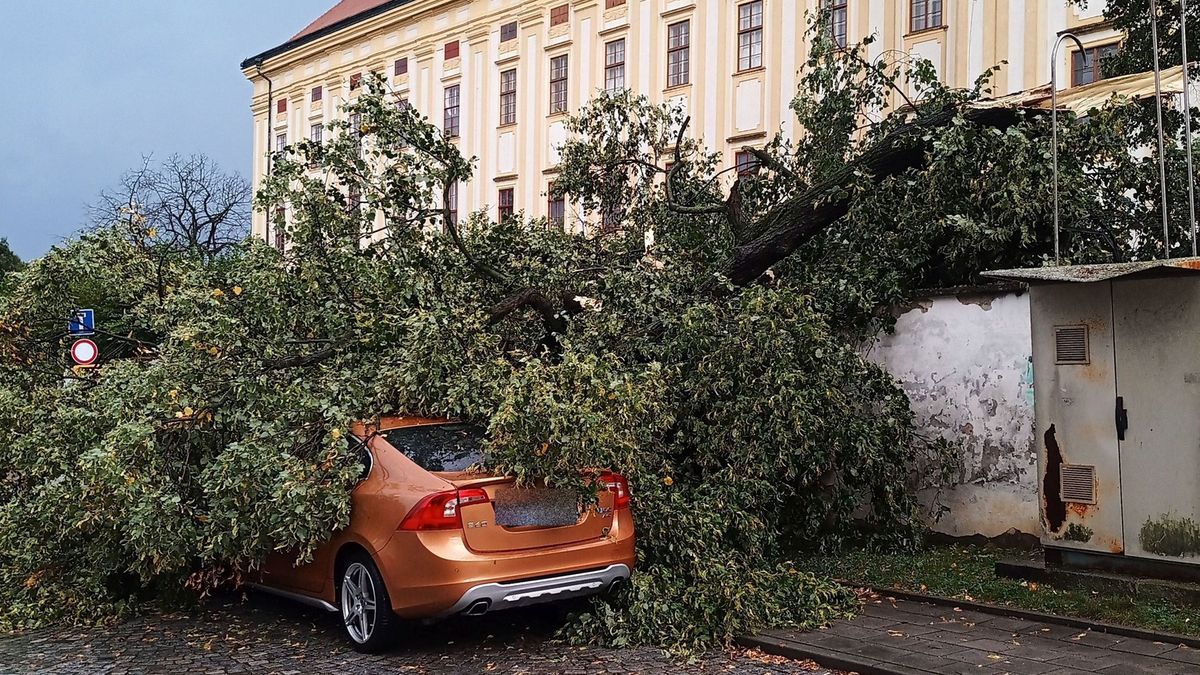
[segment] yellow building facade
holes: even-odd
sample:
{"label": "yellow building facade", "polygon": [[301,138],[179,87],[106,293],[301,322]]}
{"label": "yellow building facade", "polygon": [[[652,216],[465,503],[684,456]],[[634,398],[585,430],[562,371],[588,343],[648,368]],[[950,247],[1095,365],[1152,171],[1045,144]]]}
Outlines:
{"label": "yellow building facade", "polygon": [[[562,205],[548,202],[546,192],[554,178],[558,147],[567,137],[565,117],[603,89],[626,87],[655,101],[680,104],[692,118],[691,133],[734,164],[738,149],[763,143],[774,133],[797,134],[789,107],[808,51],[804,38],[809,14],[826,5],[834,12],[836,34],[852,42],[876,34],[869,54],[878,58],[905,51],[931,60],[946,84],[967,87],[990,66],[1007,61],[994,84],[998,96],[1049,82],[1052,45],[1063,30],[1076,31],[1090,54],[1100,53],[1121,38],[1103,22],[1104,0],[1090,0],[1085,9],[1064,0],[344,0],[287,43],[243,62],[243,73],[253,83],[254,179],[256,187],[269,169],[271,152],[286,144],[316,136],[317,128],[338,116],[340,105],[354,96],[365,73],[385,73],[394,92],[442,128],[457,126],[462,154],[479,158],[476,176],[458,189],[457,212],[523,210],[530,216],[556,215]],[[1063,86],[1100,76],[1066,48],[1059,58]],[[273,239],[266,214],[255,213],[254,235]],[[567,206],[564,220],[578,228],[583,218]]]}

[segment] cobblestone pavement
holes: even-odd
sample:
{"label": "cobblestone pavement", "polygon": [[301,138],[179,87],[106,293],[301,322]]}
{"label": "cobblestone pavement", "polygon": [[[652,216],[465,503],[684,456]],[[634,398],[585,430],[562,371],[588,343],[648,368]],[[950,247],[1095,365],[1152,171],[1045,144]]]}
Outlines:
{"label": "cobblestone pavement", "polygon": [[1064,626],[980,613],[951,607],[877,597],[866,605],[863,615],[852,621],[839,622],[825,630],[809,633],[772,630],[748,642],[777,653],[813,659],[835,667],[878,673],[893,673],[909,675],[936,674],[1084,675],[1100,673],[1106,675],[1195,675],[1200,672],[1200,651],[1179,645],[1125,637]]}
{"label": "cobblestone pavement", "polygon": [[752,651],[711,655],[691,664],[679,664],[650,649],[609,650],[596,648],[574,648],[551,640],[554,632],[564,619],[561,611],[542,609],[519,610],[482,617],[408,628],[392,652],[377,656],[360,655],[347,647],[334,615],[256,594],[244,602],[231,600],[191,614],[152,614],[112,628],[54,629],[0,638],[0,674],[28,673],[102,675],[155,673],[216,675],[242,673],[293,675],[313,673],[510,673],[584,675],[648,673],[745,674],[811,673],[832,675],[818,666]]}

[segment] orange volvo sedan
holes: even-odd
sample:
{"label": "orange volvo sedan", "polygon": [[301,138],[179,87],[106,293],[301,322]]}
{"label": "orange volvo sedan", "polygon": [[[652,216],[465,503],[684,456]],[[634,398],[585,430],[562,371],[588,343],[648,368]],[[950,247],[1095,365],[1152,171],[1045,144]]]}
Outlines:
{"label": "orange volvo sedan", "polygon": [[353,490],[350,525],[317,550],[311,563],[296,567],[289,556],[275,555],[264,564],[257,588],[340,613],[347,634],[356,649],[373,653],[386,648],[400,619],[435,619],[461,614],[470,615],[612,591],[630,577],[635,558],[629,487],[625,477],[603,472],[598,501],[584,508],[574,492],[547,488],[517,488],[513,479],[480,472],[482,432],[472,427],[445,420],[388,417],[376,425],[357,425],[353,428],[367,468],[362,482]]}

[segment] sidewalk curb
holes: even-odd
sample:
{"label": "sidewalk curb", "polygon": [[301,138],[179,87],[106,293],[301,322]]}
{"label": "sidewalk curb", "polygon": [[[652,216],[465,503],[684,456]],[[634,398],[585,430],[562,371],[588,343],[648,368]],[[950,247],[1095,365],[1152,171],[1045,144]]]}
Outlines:
{"label": "sidewalk curb", "polygon": [[1194,649],[1200,649],[1200,638],[1170,633],[1162,633],[1098,621],[1048,614],[1036,611],[978,602],[955,599],[869,585],[855,584],[842,581],[842,585],[858,589],[865,589],[885,597],[891,597],[901,600],[968,609],[983,613],[1043,623],[1060,625],[1160,643],[1184,645]]}
{"label": "sidewalk curb", "polygon": [[[840,581],[841,585],[858,590],[867,590],[883,598],[957,608],[1044,624],[1057,625],[1171,645],[1184,645],[1200,650],[1200,638],[1167,633],[1159,633],[1130,627],[1003,606],[859,584]],[[792,659],[813,661],[825,668],[864,675],[922,675],[928,672],[877,661],[871,658],[794,642],[770,630],[758,635],[741,637],[736,641],[741,646]]]}
{"label": "sidewalk curb", "polygon": [[739,638],[737,642],[740,646],[752,649],[757,649],[765,653],[790,659],[815,662],[823,668],[861,675],[909,675],[923,671],[899,670],[889,666],[885,666],[874,661],[852,655],[818,650],[767,635],[756,636]]}

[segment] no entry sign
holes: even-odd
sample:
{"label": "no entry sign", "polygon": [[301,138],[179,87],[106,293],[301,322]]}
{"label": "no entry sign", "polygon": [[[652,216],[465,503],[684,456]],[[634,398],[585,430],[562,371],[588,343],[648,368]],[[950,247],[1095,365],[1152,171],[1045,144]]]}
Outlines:
{"label": "no entry sign", "polygon": [[71,355],[76,364],[83,366],[89,366],[94,364],[98,357],[98,347],[94,341],[87,339],[80,339],[73,344],[71,348]]}

